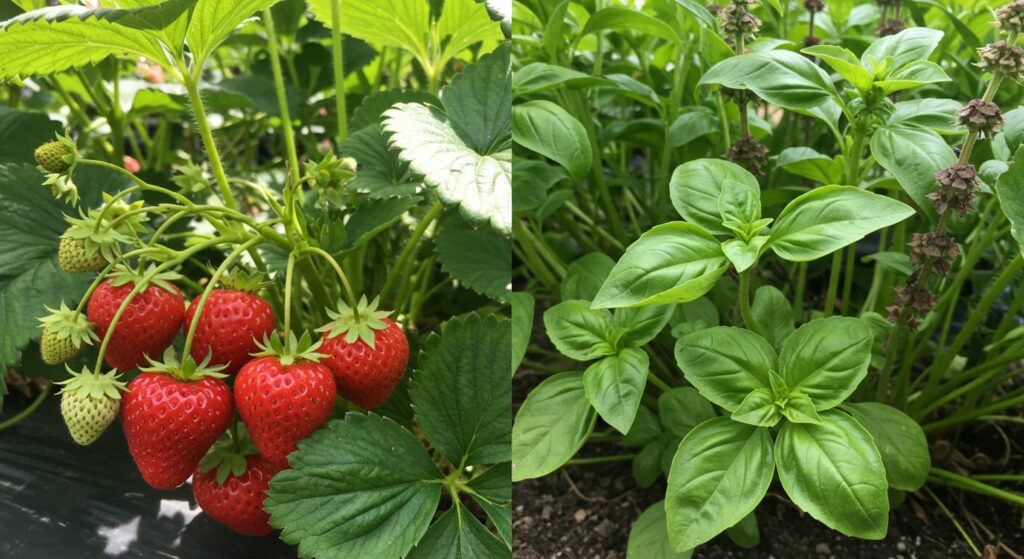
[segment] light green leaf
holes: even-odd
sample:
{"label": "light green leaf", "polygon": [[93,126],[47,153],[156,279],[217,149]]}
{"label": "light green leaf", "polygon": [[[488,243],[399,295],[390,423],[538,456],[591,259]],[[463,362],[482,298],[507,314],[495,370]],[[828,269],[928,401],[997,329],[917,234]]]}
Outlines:
{"label": "light green leaf", "polygon": [[901,101],[895,104],[895,108],[886,121],[886,128],[896,128],[900,126],[917,126],[928,129],[941,134],[957,134],[963,132],[963,127],[956,124],[952,117],[963,104],[953,99],[924,98]]}
{"label": "light green leaf", "polygon": [[708,419],[716,417],[716,413],[710,402],[692,387],[677,387],[660,395],[658,399],[658,407],[661,425],[677,437],[682,438],[698,425]]}
{"label": "light green leaf", "polygon": [[749,393],[759,388],[770,388],[769,371],[775,368],[776,352],[765,339],[748,330],[732,327],[720,326],[702,330],[686,335],[678,340],[675,349],[677,363],[686,378],[708,400],[730,411],[736,410]]}
{"label": "light green leaf", "polygon": [[762,249],[769,239],[769,236],[757,236],[748,241],[744,241],[740,239],[733,239],[722,243],[722,248],[723,252],[735,268],[737,272],[743,272],[753,266],[762,251]]}
{"label": "light green leaf", "polygon": [[512,480],[519,481],[540,477],[553,472],[565,463],[581,448],[592,431],[597,417],[584,392],[582,374],[578,372],[567,372],[554,375],[545,380],[530,393],[517,414],[512,433]]}
{"label": "light green leaf", "polygon": [[664,328],[672,316],[674,309],[674,305],[651,305],[640,307],[618,308],[613,312],[612,323],[613,328],[625,330],[620,340],[620,345],[624,347],[640,347],[645,345],[656,337]]}
{"label": "light green leaf", "polygon": [[593,300],[602,285],[615,265],[615,261],[601,251],[587,254],[572,262],[566,269],[566,275],[561,284],[561,293],[563,300],[574,299]]}
{"label": "light green leaf", "polygon": [[673,147],[681,147],[700,137],[719,131],[718,118],[709,110],[700,110],[704,107],[697,107],[696,109],[678,116],[669,127],[668,139]]}
{"label": "light green leaf", "polygon": [[935,176],[936,172],[949,166],[956,162],[957,158],[953,151],[939,135],[929,130],[902,126],[878,128],[873,134],[870,143],[871,152],[877,160],[879,165],[892,173],[903,189],[924,212],[934,221],[936,217],[934,206],[927,196],[936,186]]}
{"label": "light green leaf", "polygon": [[186,33],[186,41],[197,60],[203,61],[240,25],[247,19],[278,2],[280,0],[236,0],[229,2],[221,0],[198,0]]}
{"label": "light green leaf", "polygon": [[677,339],[691,332],[719,325],[720,321],[719,313],[713,302],[705,296],[691,302],[677,305],[675,314],[670,320],[672,337]]}
{"label": "light green leaf", "polygon": [[880,453],[886,472],[886,477],[891,488],[907,491],[915,491],[921,488],[927,480],[931,466],[930,452],[925,434],[918,423],[901,411],[885,404],[875,402],[846,403],[841,408],[848,413],[870,433]]}
{"label": "light green leaf", "polygon": [[775,468],[771,435],[767,429],[752,427],[721,417],[706,421],[698,426],[684,438],[673,460],[665,502],[669,537],[674,550],[690,550],[706,542],[737,523],[754,510],[764,496],[772,480]]}
{"label": "light green leaf", "polygon": [[533,296],[527,291],[516,291],[511,294],[512,346],[511,372],[514,375],[525,355],[531,338],[532,333],[535,303]]}
{"label": "light green leaf", "polygon": [[775,347],[779,347],[783,340],[787,338],[794,330],[794,317],[791,304],[784,294],[775,287],[766,285],[760,287],[756,290],[751,308],[751,313],[755,321],[766,335],[769,342]]}
{"label": "light green leaf", "polygon": [[924,60],[917,60],[889,74],[886,79],[874,82],[874,86],[880,88],[883,93],[887,95],[894,92],[933,83],[938,83],[950,81],[950,77],[937,64]]}
{"label": "light green leaf", "polygon": [[807,395],[801,392],[792,392],[787,397],[784,404],[779,410],[790,422],[799,423],[820,424],[822,421],[815,408],[815,405]]}
{"label": "light green leaf", "polygon": [[896,34],[880,38],[873,42],[863,53],[861,57],[862,66],[873,67],[872,58],[879,63],[889,56],[893,56],[893,68],[897,70],[917,60],[927,60],[943,37],[942,31],[925,27],[913,27]]}
{"label": "light green leaf", "polygon": [[344,419],[332,421],[299,444],[299,450],[288,457],[291,467],[273,478],[264,506],[270,515],[270,525],[282,529],[281,538],[288,543],[298,544],[299,555],[330,559],[353,557],[398,558],[405,556],[426,531],[440,498],[442,476],[415,435],[390,419],[373,414],[348,413]]}
{"label": "light green leaf", "polygon": [[655,227],[643,235],[629,247],[613,269],[593,302],[594,308],[604,308],[687,302],[702,296],[712,288],[727,267],[726,259],[716,238],[696,225],[682,222],[670,222]]}
{"label": "light green leaf", "polygon": [[889,507],[885,471],[881,457],[868,432],[847,414],[834,410],[821,413],[822,424],[785,423],[777,437],[775,447],[775,458],[780,480],[786,492],[796,505],[824,524],[848,536],[876,540],[884,538],[887,532]]}
{"label": "light green leaf", "polygon": [[513,138],[516,143],[553,160],[563,166],[578,183],[590,171],[592,164],[592,153],[586,131],[581,123],[558,105],[546,100],[537,100],[514,106],[513,111]]}
{"label": "light green leaf", "polygon": [[750,425],[761,427],[774,427],[782,418],[779,408],[775,403],[775,397],[771,389],[762,387],[750,392],[730,415],[731,420]]}
{"label": "light green leaf", "polygon": [[511,403],[511,387],[503,364],[511,361],[511,321],[492,315],[484,317],[472,313],[451,319],[441,325],[440,332],[431,334],[424,342],[418,369],[413,373],[409,391],[418,424],[431,445],[452,463],[470,465],[502,462],[510,459]]}
{"label": "light green leaf", "polygon": [[728,58],[709,69],[701,78],[699,85],[716,84],[735,89],[749,89],[766,101],[790,109],[814,109],[838,95],[828,75],[802,55],[790,51],[775,50],[764,52],[757,52]]}
{"label": "light green leaf", "polygon": [[632,526],[627,542],[626,559],[690,559],[692,555],[692,550],[677,552],[671,547],[667,527],[664,501],[659,501],[646,509]]}
{"label": "light green leaf", "polygon": [[511,231],[511,149],[487,155],[478,154],[466,144],[453,127],[447,116],[435,108],[419,104],[398,103],[384,113],[384,130],[391,133],[390,145],[400,150],[400,158],[409,163],[410,169],[424,177],[424,182],[437,189],[438,196],[447,204],[458,205],[466,218],[475,223],[488,222],[497,230],[507,234]]}
{"label": "light green leaf", "polygon": [[755,177],[745,169],[733,163],[718,159],[697,159],[678,166],[674,171],[670,180],[670,194],[673,205],[681,217],[713,234],[729,234],[729,230],[723,226],[719,206],[719,200],[726,189],[727,182],[732,184],[732,188],[745,187],[759,199],[760,187]]}
{"label": "light green leaf", "polygon": [[902,221],[915,213],[912,208],[896,200],[853,187],[832,185],[818,188],[800,196],[787,205],[780,214],[772,228],[770,246],[775,253],[787,260],[799,262],[814,260],[861,239],[869,233]]}
{"label": "light green leaf", "polygon": [[583,376],[584,389],[588,400],[601,417],[610,425],[623,434],[628,433],[639,408],[649,372],[649,359],[647,353],[641,349],[626,348],[616,355],[606,357],[587,368]]}
{"label": "light green leaf", "polygon": [[605,356],[614,354],[616,349],[608,338],[610,332],[612,316],[609,311],[602,309],[592,309],[589,301],[577,300],[568,300],[558,304],[545,311],[543,318],[547,335],[555,346],[563,355],[579,361],[586,361]]}
{"label": "light green leaf", "polygon": [[577,88],[592,88],[611,85],[609,81],[601,77],[588,74],[560,66],[539,62],[534,62],[523,67],[514,73],[512,83],[512,94],[516,97],[534,94],[560,87]]}
{"label": "light green leaf", "polygon": [[791,147],[783,150],[776,159],[776,165],[791,173],[825,184],[837,184],[843,180],[844,169],[838,162],[831,158],[806,147]]}
{"label": "light green leaf", "polygon": [[622,7],[610,7],[598,11],[592,14],[579,34],[579,37],[605,30],[612,30],[620,32],[636,32],[644,36],[654,36],[676,44],[682,44],[682,38],[671,25],[657,18],[634,9]]}
{"label": "light green leaf", "polygon": [[802,53],[819,58],[825,62],[843,78],[860,91],[867,92],[871,87],[873,79],[870,73],[864,69],[854,53],[844,48],[833,45],[815,45],[801,50]]}
{"label": "light green leaf", "polygon": [[[440,60],[445,61],[455,57],[465,50],[478,43],[488,41],[503,41],[504,37],[499,25],[493,22],[486,9],[477,2],[469,0],[446,0],[443,5],[441,16],[438,22],[438,37],[447,38],[440,55]],[[505,84],[502,91],[508,92],[509,86]]]}
{"label": "light green leaf", "polygon": [[803,392],[812,399],[817,410],[827,410],[839,404],[853,392],[866,375],[870,364],[872,343],[874,334],[870,326],[858,318],[834,316],[812,320],[799,328],[783,342],[779,357],[779,372],[791,390]]}

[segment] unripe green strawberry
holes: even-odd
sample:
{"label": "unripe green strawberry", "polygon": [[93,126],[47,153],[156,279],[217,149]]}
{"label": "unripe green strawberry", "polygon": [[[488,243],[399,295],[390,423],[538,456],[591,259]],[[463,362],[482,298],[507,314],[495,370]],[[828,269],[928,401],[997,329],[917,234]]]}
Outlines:
{"label": "unripe green strawberry", "polygon": [[72,311],[62,302],[59,310],[47,308],[50,314],[40,319],[43,329],[40,344],[41,357],[47,364],[57,364],[65,362],[77,355],[85,346],[98,339],[92,325],[83,313]]}
{"label": "unripe green strawberry", "polygon": [[115,419],[120,405],[120,391],[124,390],[125,384],[115,379],[116,370],[103,375],[91,373],[87,370],[77,373],[69,369],[72,378],[57,384],[63,384],[61,404],[61,412],[69,432],[75,442],[81,445],[87,445],[97,440]]}
{"label": "unripe green strawberry", "polygon": [[103,269],[108,263],[107,259],[97,250],[90,254],[87,249],[85,240],[64,236],[60,241],[58,254],[60,268],[68,273],[82,273],[95,272]]}
{"label": "unripe green strawberry", "polygon": [[64,161],[63,157],[72,153],[69,147],[60,141],[50,141],[38,147],[34,153],[36,160],[41,167],[51,173],[62,174],[68,171],[70,167],[68,163]]}

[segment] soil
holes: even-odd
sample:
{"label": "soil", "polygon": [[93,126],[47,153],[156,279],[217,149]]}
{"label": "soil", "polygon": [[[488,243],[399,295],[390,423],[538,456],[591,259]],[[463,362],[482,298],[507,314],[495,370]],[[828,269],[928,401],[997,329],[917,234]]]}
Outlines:
{"label": "soil", "polygon": [[[632,477],[631,462],[571,466],[543,478],[516,483],[513,496],[513,556],[517,559],[624,559],[630,527],[643,510],[664,497],[664,478],[648,489],[639,488]],[[876,542],[845,537],[821,524],[792,505],[776,481],[756,512],[761,536],[760,544],[755,549],[742,549],[723,535],[697,549],[693,559],[960,559],[977,556],[965,542],[950,519],[925,491],[908,496],[903,504],[892,511],[887,539]],[[935,485],[931,489],[951,512],[987,559],[1021,559],[1024,554],[1024,520],[1021,509],[1002,501],[951,491]],[[513,396],[516,407],[545,375],[534,371],[521,371],[514,381]],[[967,446],[963,440],[991,448],[991,456],[1005,456],[998,439],[978,433],[960,440],[961,449]],[[586,446],[580,456],[606,454],[607,448]],[[1024,460],[1019,446],[1011,446],[1013,465]],[[1009,435],[1010,440],[1024,441],[1024,432]],[[977,449],[971,448],[966,454],[972,457]],[[621,453],[613,448],[608,454]]]}

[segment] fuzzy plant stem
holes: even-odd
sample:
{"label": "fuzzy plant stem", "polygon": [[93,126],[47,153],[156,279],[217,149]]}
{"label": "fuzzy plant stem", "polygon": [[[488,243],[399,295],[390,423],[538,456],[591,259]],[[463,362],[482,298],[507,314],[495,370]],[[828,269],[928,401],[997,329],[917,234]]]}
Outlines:
{"label": "fuzzy plant stem", "polygon": [[331,0],[332,63],[335,88],[335,102],[338,124],[337,144],[339,145],[347,139],[348,134],[346,101],[345,96],[346,92],[343,61],[343,38],[341,32],[341,0]]}
{"label": "fuzzy plant stem", "polygon": [[292,179],[295,183],[299,183],[299,165],[292,123],[278,50],[278,41],[273,21],[271,10],[267,8],[263,10],[262,17],[267,35],[267,47],[279,110],[282,123],[282,131]]}
{"label": "fuzzy plant stem", "polygon": [[52,389],[52,383],[47,382],[43,387],[41,391],[28,407],[27,407],[16,415],[0,423],[0,432],[15,425],[26,418],[38,409],[42,403],[46,400]]}

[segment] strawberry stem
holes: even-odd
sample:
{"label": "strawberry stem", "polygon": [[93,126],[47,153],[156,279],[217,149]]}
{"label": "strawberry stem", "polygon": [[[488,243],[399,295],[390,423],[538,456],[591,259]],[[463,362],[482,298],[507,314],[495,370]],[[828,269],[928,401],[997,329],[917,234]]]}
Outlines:
{"label": "strawberry stem", "polygon": [[293,251],[289,255],[286,269],[284,303],[284,330],[286,336],[291,332],[290,328],[291,324],[291,307],[293,275],[297,251]]}
{"label": "strawberry stem", "polygon": [[357,323],[361,320],[358,308],[358,301],[347,276],[343,269],[333,256],[327,252],[317,247],[305,247],[301,251],[319,255],[322,257],[332,266],[339,278],[343,286],[349,303],[352,308]]}

